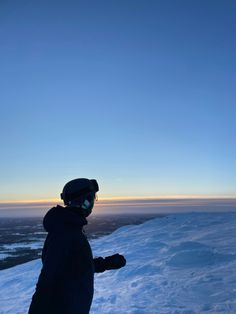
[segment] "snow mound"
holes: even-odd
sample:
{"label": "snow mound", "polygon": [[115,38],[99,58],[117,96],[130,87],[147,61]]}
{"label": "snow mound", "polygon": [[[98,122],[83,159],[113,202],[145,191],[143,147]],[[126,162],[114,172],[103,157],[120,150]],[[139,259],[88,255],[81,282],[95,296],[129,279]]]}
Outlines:
{"label": "snow mound", "polygon": [[[231,313],[236,313],[236,276],[235,272],[236,260],[236,213],[193,213],[171,215],[161,218],[157,218],[136,226],[126,226],[117,230],[110,235],[92,241],[91,245],[95,256],[106,256],[118,252],[125,255],[127,262],[127,266],[119,270],[109,271],[95,276],[95,291],[91,314],[124,314],[158,314]],[[26,314],[41,266],[40,260],[36,260],[0,272],[0,314]]]}

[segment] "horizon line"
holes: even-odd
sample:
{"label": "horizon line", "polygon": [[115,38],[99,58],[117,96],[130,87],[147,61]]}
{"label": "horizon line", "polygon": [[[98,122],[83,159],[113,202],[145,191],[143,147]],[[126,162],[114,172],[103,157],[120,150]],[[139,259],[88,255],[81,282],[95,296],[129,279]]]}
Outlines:
{"label": "horizon line", "polygon": [[[236,199],[236,195],[231,194],[221,195],[203,195],[193,194],[191,195],[180,194],[176,195],[171,195],[149,196],[128,196],[124,197],[120,196],[116,197],[98,197],[98,201],[133,201],[140,200],[138,201],[153,200],[180,200],[197,199],[201,200],[201,199],[205,200],[209,199],[213,200],[228,199]],[[32,199],[10,200],[0,200],[0,204],[2,205],[6,204],[35,204],[39,203],[43,204],[54,203],[60,202],[58,203],[64,202],[59,198],[50,198],[48,199]]]}
{"label": "horizon line", "polygon": [[[236,212],[236,196],[232,195],[219,195],[215,196],[209,195],[171,195],[173,196],[145,197],[113,197],[99,198],[98,202],[95,203],[94,213],[98,214],[109,213],[121,213],[125,212],[133,213],[134,211],[150,213],[165,213],[193,211],[214,211],[232,211]],[[14,216],[18,215],[31,216],[37,215],[42,216],[45,214],[49,207],[51,208],[59,205],[63,206],[63,202],[58,198],[53,199],[27,200],[4,201],[6,202],[0,201],[0,217]]]}

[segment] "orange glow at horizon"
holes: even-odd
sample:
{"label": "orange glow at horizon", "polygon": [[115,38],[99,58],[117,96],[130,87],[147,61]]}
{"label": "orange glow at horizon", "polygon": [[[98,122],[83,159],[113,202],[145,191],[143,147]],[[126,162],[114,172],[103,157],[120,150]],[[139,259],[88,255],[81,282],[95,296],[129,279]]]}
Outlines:
{"label": "orange glow at horizon", "polygon": [[[215,199],[236,199],[236,195],[164,195],[162,196],[143,196],[137,197],[133,196],[127,197],[99,197],[98,195],[98,202],[96,202],[96,205],[99,205],[99,202],[108,202],[137,201],[149,201],[153,200],[154,202],[156,201],[167,200],[182,200],[200,199],[198,200],[210,199],[214,200]],[[52,198],[50,199],[35,199],[13,200],[0,200],[0,204],[2,205],[7,204],[32,205],[41,204],[39,205],[48,204],[60,203],[64,202],[61,199],[57,198]]]}
{"label": "orange glow at horizon", "polygon": [[[222,210],[222,208],[232,211],[236,211],[236,196],[230,195],[213,196],[199,195],[175,195],[171,196],[147,197],[104,197],[99,198],[94,207],[94,214],[121,213],[127,213],[142,212],[145,208],[144,212],[160,213],[164,213],[176,211],[203,210],[211,208],[213,210]],[[59,205],[63,205],[63,201],[58,198],[46,199],[4,201],[0,201],[0,216],[14,215],[39,215],[43,216],[49,208]]]}

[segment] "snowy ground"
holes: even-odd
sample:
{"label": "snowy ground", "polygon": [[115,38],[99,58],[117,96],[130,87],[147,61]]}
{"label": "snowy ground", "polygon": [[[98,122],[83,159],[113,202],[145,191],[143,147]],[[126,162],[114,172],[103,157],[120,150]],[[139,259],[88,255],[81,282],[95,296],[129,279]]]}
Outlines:
{"label": "snowy ground", "polygon": [[[91,314],[153,314],[168,314],[219,313],[236,313],[236,213],[193,213],[191,214],[177,214],[155,219],[136,226],[126,226],[105,237],[92,241],[92,246],[95,256],[105,256],[118,252],[125,255],[127,260],[126,267],[116,271],[111,271],[95,276],[95,294],[91,310]],[[40,260],[36,260],[0,272],[0,314],[26,314],[34,288],[41,266]]]}

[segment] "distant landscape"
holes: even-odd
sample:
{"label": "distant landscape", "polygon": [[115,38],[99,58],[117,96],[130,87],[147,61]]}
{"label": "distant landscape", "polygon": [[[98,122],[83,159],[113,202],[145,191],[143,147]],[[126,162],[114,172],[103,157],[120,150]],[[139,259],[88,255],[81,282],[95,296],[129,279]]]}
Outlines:
{"label": "distant landscape", "polygon": [[[9,268],[41,257],[42,247],[47,234],[42,225],[43,221],[43,217],[25,217],[23,218],[1,218],[0,223],[0,270]],[[84,229],[88,239],[92,240],[111,233],[115,230],[122,226],[132,224],[140,224],[147,220],[164,215],[156,214],[139,214],[113,215],[109,214],[109,215],[96,215],[88,217],[88,225],[84,227]]]}

